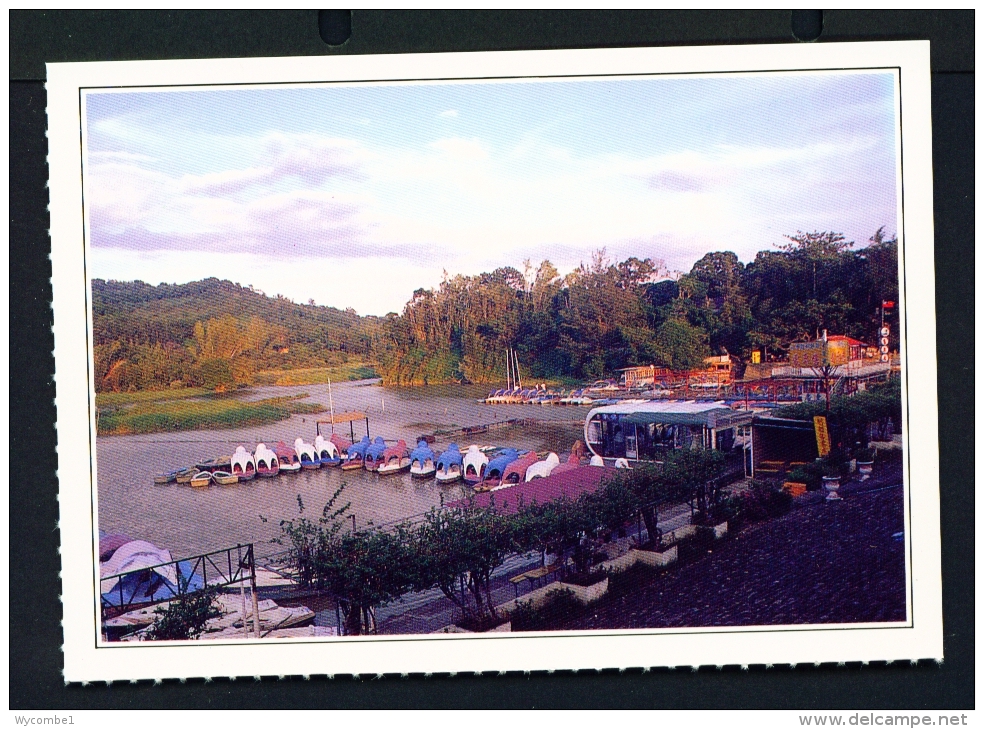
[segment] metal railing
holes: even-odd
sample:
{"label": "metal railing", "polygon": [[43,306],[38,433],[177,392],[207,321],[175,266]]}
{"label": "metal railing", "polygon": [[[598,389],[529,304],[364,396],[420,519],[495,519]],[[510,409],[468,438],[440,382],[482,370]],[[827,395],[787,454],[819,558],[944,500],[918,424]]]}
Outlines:
{"label": "metal railing", "polygon": [[[144,607],[182,597],[209,587],[222,587],[248,582],[254,597],[256,593],[256,564],[253,544],[246,544],[128,571],[100,578],[100,597],[103,620],[110,618],[138,607]],[[164,576],[173,570],[174,582]],[[103,589],[108,582],[114,582],[108,588]]]}

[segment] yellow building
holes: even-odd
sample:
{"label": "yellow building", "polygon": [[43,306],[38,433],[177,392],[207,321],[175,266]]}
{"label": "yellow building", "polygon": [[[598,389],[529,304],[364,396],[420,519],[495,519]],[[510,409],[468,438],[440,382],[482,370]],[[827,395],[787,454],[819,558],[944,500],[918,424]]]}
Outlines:
{"label": "yellow building", "polygon": [[842,335],[824,336],[814,341],[791,343],[789,350],[789,363],[790,367],[807,368],[817,368],[829,365],[834,366],[846,365],[855,362],[860,362],[863,358],[865,345],[858,340]]}

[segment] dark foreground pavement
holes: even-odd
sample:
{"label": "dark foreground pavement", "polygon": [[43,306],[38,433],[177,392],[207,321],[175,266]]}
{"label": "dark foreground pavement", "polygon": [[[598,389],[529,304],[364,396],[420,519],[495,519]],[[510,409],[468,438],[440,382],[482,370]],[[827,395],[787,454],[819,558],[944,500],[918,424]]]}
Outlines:
{"label": "dark foreground pavement", "polygon": [[805,504],[783,517],[747,527],[728,540],[715,545],[707,555],[677,569],[646,579],[628,594],[603,600],[592,611],[557,623],[556,629],[611,629],[904,621],[906,617],[905,571],[905,544],[896,535],[903,530],[903,489],[900,485],[849,493],[842,502]]}

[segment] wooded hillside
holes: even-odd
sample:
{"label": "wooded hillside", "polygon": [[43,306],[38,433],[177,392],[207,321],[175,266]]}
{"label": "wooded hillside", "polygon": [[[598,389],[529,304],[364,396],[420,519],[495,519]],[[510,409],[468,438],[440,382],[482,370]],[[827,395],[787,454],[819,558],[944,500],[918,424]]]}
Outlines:
{"label": "wooded hillside", "polygon": [[[213,278],[187,284],[151,286],[142,282],[92,281],[97,390],[160,389],[178,383],[214,386],[248,383],[256,371],[334,365],[352,358],[373,363],[388,384],[432,384],[457,381],[496,382],[505,380],[505,350],[516,349],[523,372],[531,377],[583,379],[614,376],[619,368],[650,363],[681,369],[700,367],[707,354],[728,352],[747,360],[754,347],[780,357],[792,342],[813,339],[824,329],[874,343],[883,300],[898,301],[897,242],[879,229],[862,248],[832,232],[795,233],[785,246],[761,252],[746,266],[730,251],[706,253],[687,274],[673,276],[651,258],[611,261],[602,250],[565,277],[548,261],[471,276],[448,276],[436,290],[417,289],[401,314],[361,318],[355,311],[298,303]],[[898,342],[898,321],[890,319],[894,342]]]}

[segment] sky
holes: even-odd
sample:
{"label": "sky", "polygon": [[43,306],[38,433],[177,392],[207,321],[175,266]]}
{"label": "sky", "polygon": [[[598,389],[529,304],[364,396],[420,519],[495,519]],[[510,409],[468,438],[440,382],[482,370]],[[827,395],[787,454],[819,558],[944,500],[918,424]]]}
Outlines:
{"label": "sky", "polygon": [[548,259],[564,274],[604,247],[613,261],[632,256],[661,260],[667,270],[686,272],[705,252],[731,250],[745,263],[798,230],[834,230],[863,246],[879,226],[894,234],[897,220],[894,76],[889,73],[816,73],[597,80],[268,87],[89,92],[86,97],[86,152],[84,186],[93,278],[179,283],[215,276],[293,299],[378,315],[401,310],[416,288],[436,287],[444,275],[471,274]]}

